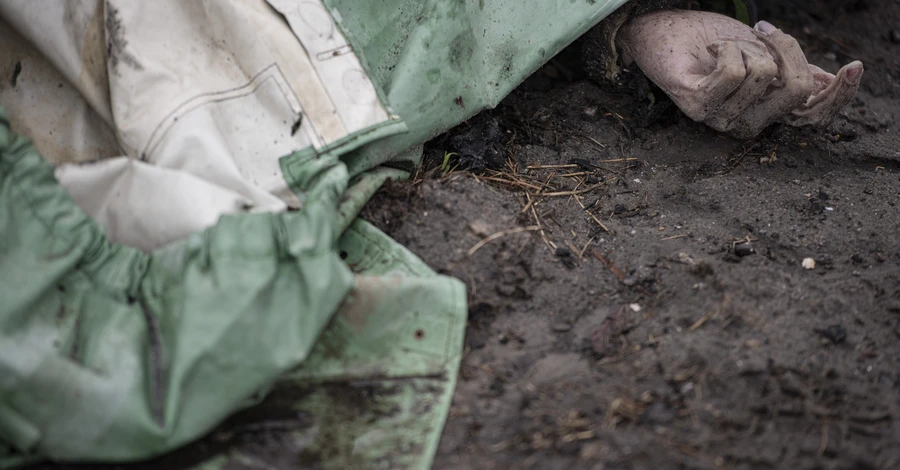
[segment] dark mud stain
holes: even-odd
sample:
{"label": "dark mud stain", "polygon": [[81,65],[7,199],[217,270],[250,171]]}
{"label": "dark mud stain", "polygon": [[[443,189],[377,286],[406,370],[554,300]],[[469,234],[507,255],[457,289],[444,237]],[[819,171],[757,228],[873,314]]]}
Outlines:
{"label": "dark mud stain", "polygon": [[126,38],[126,33],[121,23],[118,10],[108,6],[107,10],[106,19],[107,55],[110,66],[115,73],[120,63],[131,67],[139,71],[144,70],[143,66],[126,49],[128,42]]}
{"label": "dark mud stain", "polygon": [[14,66],[14,69],[10,79],[10,84],[14,89],[17,85],[18,78],[22,70],[22,65],[20,61],[17,61]]}
{"label": "dark mud stain", "polygon": [[470,127],[464,131],[454,136],[449,139],[449,146],[456,154],[456,159],[463,169],[480,170],[487,168],[501,168],[505,162],[505,155],[502,149],[506,139],[497,120],[489,115],[479,115],[469,121]]}
{"label": "dark mud stain", "polygon": [[472,29],[467,29],[455,37],[451,43],[449,57],[450,64],[456,69],[462,69],[464,63],[467,63],[474,51],[476,44],[476,40]]}
{"label": "dark mud stain", "polygon": [[[28,467],[32,469],[127,469],[132,470],[166,468],[179,469],[192,468],[218,456],[228,456],[224,469],[273,468],[370,468],[372,464],[379,468],[407,468],[403,456],[419,454],[425,450],[414,441],[399,440],[391,443],[393,449],[373,461],[365,459],[354,447],[360,431],[371,431],[373,423],[405,416],[416,417],[430,411],[430,402],[444,391],[437,382],[444,382],[443,377],[426,379],[378,380],[302,385],[281,383],[259,404],[236,414],[200,440],[160,458],[132,465],[66,465],[42,464]],[[399,398],[402,394],[411,394],[420,399],[411,409],[401,411]]]}
{"label": "dark mud stain", "polygon": [[295,136],[297,132],[298,132],[302,125],[303,119],[303,115],[304,114],[300,113],[297,118],[295,122],[292,124],[291,129],[291,136]]}

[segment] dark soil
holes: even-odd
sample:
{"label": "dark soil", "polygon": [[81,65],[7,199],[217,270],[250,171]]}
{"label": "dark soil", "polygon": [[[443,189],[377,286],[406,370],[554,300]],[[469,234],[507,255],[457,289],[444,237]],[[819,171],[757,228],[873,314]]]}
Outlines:
{"label": "dark soil", "polygon": [[[427,145],[426,165],[414,181],[389,184],[365,209],[363,215],[439,270],[465,281],[470,294],[470,318],[460,379],[435,468],[758,469],[900,469],[900,147],[900,1],[761,2],[760,15],[798,38],[811,61],[832,72],[855,58],[867,67],[858,97],[827,131],[777,126],[753,141],[735,141],[690,121],[660,101],[651,109],[627,95],[612,94],[582,79],[563,55],[546,66],[499,106]],[[487,236],[519,227],[521,231],[500,236],[467,257],[467,252]],[[577,191],[581,194],[538,197],[535,193]],[[535,169],[528,166],[565,164],[565,168]],[[814,270],[802,267],[804,258],[816,260]],[[456,152],[442,168],[444,152]]]}

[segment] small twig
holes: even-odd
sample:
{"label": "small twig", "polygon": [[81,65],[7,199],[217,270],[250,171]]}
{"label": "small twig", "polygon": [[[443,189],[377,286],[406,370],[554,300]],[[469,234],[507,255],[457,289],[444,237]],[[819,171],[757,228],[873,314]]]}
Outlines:
{"label": "small twig", "polygon": [[548,165],[536,164],[534,165],[529,165],[525,168],[530,169],[551,169],[572,168],[579,168],[580,166],[576,164],[560,164]]}
{"label": "small twig", "polygon": [[617,113],[613,112],[613,116],[615,116],[617,121],[624,130],[626,134],[628,141],[632,141],[633,139],[632,133],[630,128],[625,124],[625,118]]}
{"label": "small twig", "polygon": [[630,157],[628,158],[620,158],[616,159],[600,160],[596,162],[598,163],[617,163],[621,162],[636,161],[640,159],[634,157]]}
{"label": "small twig", "polygon": [[[540,164],[534,164],[526,166],[527,169],[559,169],[580,168],[583,166],[576,164],[552,164],[548,165]],[[640,160],[634,157],[630,157],[628,158],[623,158],[599,160],[592,162],[592,166],[595,163],[619,163]],[[608,171],[614,171],[606,168],[595,167]]]}
{"label": "small twig", "polygon": [[579,189],[583,183],[584,184],[587,180],[587,178],[582,178],[576,185],[572,190],[574,191]]}
{"label": "small twig", "polygon": [[602,182],[587,188],[579,190],[566,191],[545,193],[541,193],[535,194],[535,196],[544,197],[549,197],[570,196],[583,194],[594,190],[606,184]]}
{"label": "small twig", "polygon": [[669,240],[684,238],[688,236],[687,234],[680,234],[682,235],[678,235],[666,237],[661,239],[662,241]]}
{"label": "small twig", "polygon": [[587,249],[595,239],[596,238],[592,237],[588,241],[584,246],[578,253],[579,259],[583,260],[583,256]]}
{"label": "small twig", "polygon": [[548,186],[550,182],[554,177],[556,175],[556,171],[551,171],[550,173],[543,184],[544,184],[544,187]]}
{"label": "small twig", "polygon": [[585,207],[578,197],[575,198],[586,214],[590,216],[605,232],[610,233],[612,232],[591,212]]}
{"label": "small twig", "polygon": [[539,186],[524,182],[515,180],[510,180],[502,178],[491,177],[485,176],[478,176],[477,178],[480,180],[485,180],[497,182],[524,187],[537,190],[539,191],[543,189],[541,186]]}
{"label": "small twig", "polygon": [[527,192],[526,195],[528,196],[527,203],[519,213],[523,213],[529,210],[532,206],[534,202],[534,201],[530,196]]}
{"label": "small twig", "polygon": [[587,135],[581,134],[582,135],[600,147],[604,149],[608,146],[607,145],[600,142],[595,139],[594,138]]}
{"label": "small twig", "polygon": [[493,234],[485,238],[472,247],[466,254],[466,258],[470,257],[481,248],[490,242],[507,235],[522,232],[540,230],[541,226],[528,226],[526,227],[518,227],[501,231]]}
{"label": "small twig", "polygon": [[607,233],[612,233],[608,227],[599,220],[594,214],[589,211],[585,209],[585,212]]}
{"label": "small twig", "polygon": [[738,167],[742,161],[749,153],[757,148],[760,144],[759,142],[755,142],[750,147],[746,148],[733,164],[729,165],[727,169],[721,172],[720,175],[723,175],[729,173]]}
{"label": "small twig", "polygon": [[690,327],[689,326],[689,331],[693,332],[699,328],[716,314],[713,312],[709,312],[701,318]]}
{"label": "small twig", "polygon": [[515,175],[516,180],[517,179],[522,177],[527,178],[531,178],[531,176],[526,174],[521,174],[515,171],[503,171],[491,169],[485,169],[484,172],[491,175],[496,176],[511,176]]}
{"label": "small twig", "polygon": [[610,261],[601,255],[595,250],[592,250],[592,254],[605,265],[609,268],[612,273],[621,281],[624,281],[624,276],[616,266]]}
{"label": "small twig", "polygon": [[[571,241],[567,240],[565,242],[568,247],[572,252],[573,253],[578,253],[578,249]],[[579,261],[581,261],[582,260],[580,256],[579,257]]]}
{"label": "small twig", "polygon": [[525,239],[525,240],[521,247],[516,251],[516,255],[517,257],[521,255],[524,250],[528,245],[530,241],[529,239]]}
{"label": "small twig", "polygon": [[576,441],[592,439],[596,437],[596,433],[592,430],[588,430],[565,435],[560,438],[561,442],[567,443]]}
{"label": "small twig", "polygon": [[544,230],[543,231],[542,225],[535,209],[534,201],[529,193],[526,193],[526,197],[536,224],[540,229],[540,234],[542,239],[547,246],[555,250],[557,247],[553,242],[549,240]]}
{"label": "small twig", "polygon": [[[511,154],[509,155],[506,161],[506,165],[513,174],[517,173],[518,167],[518,162],[514,160]],[[508,144],[508,145],[512,145],[512,141],[515,137],[515,133]]]}
{"label": "small twig", "polygon": [[543,217],[548,218],[553,222],[559,227],[565,231],[565,227],[553,216],[554,210],[552,209],[548,211],[545,211],[542,215]]}

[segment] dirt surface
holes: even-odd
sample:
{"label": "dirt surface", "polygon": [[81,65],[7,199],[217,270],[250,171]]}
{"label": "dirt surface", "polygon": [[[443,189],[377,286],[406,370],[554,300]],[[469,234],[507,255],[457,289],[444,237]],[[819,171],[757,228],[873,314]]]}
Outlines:
{"label": "dirt surface", "polygon": [[[798,38],[811,61],[832,72],[855,58],[865,62],[866,74],[858,97],[827,131],[776,127],[753,141],[736,141],[690,121],[660,101],[651,109],[627,95],[612,94],[582,79],[561,56],[535,75],[493,111],[485,113],[426,146],[426,165],[413,181],[389,184],[365,209],[362,215],[441,271],[467,283],[471,305],[464,360],[451,413],[434,468],[759,469],[900,469],[900,146],[900,1],[873,1],[763,2],[760,15]],[[813,270],[802,266],[807,257],[815,261]]]}

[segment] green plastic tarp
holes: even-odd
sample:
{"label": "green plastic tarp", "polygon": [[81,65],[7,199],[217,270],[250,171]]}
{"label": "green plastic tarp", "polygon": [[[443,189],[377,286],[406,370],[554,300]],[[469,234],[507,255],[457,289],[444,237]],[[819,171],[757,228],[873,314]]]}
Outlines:
{"label": "green plastic tarp", "polygon": [[[626,0],[415,1],[325,0],[329,13],[343,31],[380,94],[394,112],[389,133],[382,124],[330,145],[299,150],[279,159],[285,181],[304,202],[299,210],[224,215],[213,226],[149,252],[113,243],[57,182],[53,166],[10,126],[11,108],[0,116],[0,468],[46,459],[77,462],[129,462],[160,456],[203,436],[233,413],[256,404],[270,389],[303,388],[285,408],[311,415],[308,426],[285,430],[283,447],[296,453],[295,465],[334,468],[424,468],[430,466],[449,407],[461,355],[466,313],[465,289],[459,281],[433,273],[419,258],[355,215],[384,180],[405,178],[403,170],[417,164],[422,143],[481,110],[492,107],[529,74]],[[242,462],[278,467],[247,450],[216,450],[195,463],[209,469]],[[362,383],[388,392],[349,405],[330,386]],[[389,413],[372,413],[373,406],[387,407]]]}

